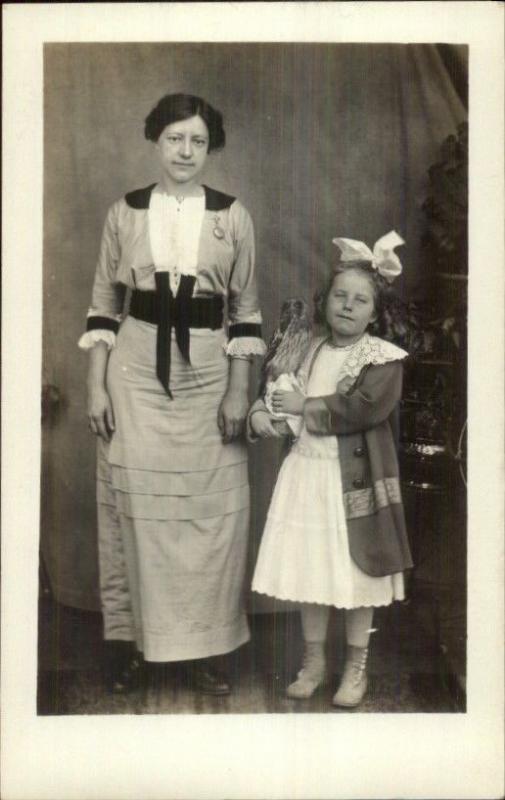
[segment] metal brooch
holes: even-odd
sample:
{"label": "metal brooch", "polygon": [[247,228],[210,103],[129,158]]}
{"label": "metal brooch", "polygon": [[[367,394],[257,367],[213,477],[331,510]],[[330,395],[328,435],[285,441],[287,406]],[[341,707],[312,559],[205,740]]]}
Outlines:
{"label": "metal brooch", "polygon": [[220,220],[219,215],[217,215],[213,217],[214,223],[213,233],[216,238],[220,240],[224,238],[225,237],[225,233],[223,229],[220,225]]}

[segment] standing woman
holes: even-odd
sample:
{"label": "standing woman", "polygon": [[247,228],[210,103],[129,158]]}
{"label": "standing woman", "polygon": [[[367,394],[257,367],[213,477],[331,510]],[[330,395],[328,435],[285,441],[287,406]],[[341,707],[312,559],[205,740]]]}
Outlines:
{"label": "standing woman", "polygon": [[[247,408],[250,358],[264,353],[254,265],[254,235],[250,215],[238,200],[200,183],[208,154],[225,146],[222,115],[202,99],[185,93],[164,96],[145,120],[145,137],[154,143],[162,170],[159,183],[129,193],[111,206],[106,219],[87,324],[80,346],[89,350],[88,409],[90,429],[98,438],[97,484],[100,579],[105,639],[112,643],[134,642],[147,662],[190,661],[196,688],[221,695],[230,691],[226,680],[214,670],[208,658],[232,651],[250,639],[242,598],[249,523],[249,494],[246,447],[242,434]],[[132,291],[128,315],[122,314],[126,286]]]}

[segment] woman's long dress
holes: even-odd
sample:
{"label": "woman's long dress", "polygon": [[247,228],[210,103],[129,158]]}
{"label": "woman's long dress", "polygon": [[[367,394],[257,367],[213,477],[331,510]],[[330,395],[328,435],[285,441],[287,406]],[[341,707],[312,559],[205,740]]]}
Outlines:
{"label": "woman's long dress", "polygon": [[[303,425],[300,435],[281,466],[268,513],[252,584],[252,590],[286,600],[330,605],[341,608],[388,605],[395,599],[404,599],[403,573],[382,577],[372,577],[366,574],[355,564],[350,555],[342,486],[337,437],[310,434]],[[348,352],[344,349],[336,349],[326,344],[320,350],[313,365],[307,387],[307,396],[319,396],[333,393]]]}
{"label": "woman's long dress", "polygon": [[[249,527],[249,492],[245,441],[223,445],[217,423],[218,409],[227,388],[230,358],[262,352],[254,271],[254,249],[249,215],[237,201],[206,189],[205,198],[185,200],[182,207],[166,196],[162,197],[161,220],[169,242],[168,257],[175,254],[167,269],[175,285],[181,272],[196,275],[194,297],[220,294],[228,299],[228,323],[248,334],[228,340],[223,329],[190,329],[190,365],[184,360],[172,334],[170,379],[171,399],[156,376],[156,325],[128,316],[121,324],[108,361],[107,384],[115,415],[115,431],[109,445],[98,444],[98,502],[101,591],[106,639],[134,639],[148,661],[167,661],[199,658],[231,651],[250,638],[242,599]],[[114,316],[118,308],[105,301],[120,282],[141,290],[154,290],[155,242],[149,210],[163,190],[156,186],[142,209],[121,201],[111,208],[102,245],[90,317]],[[98,338],[96,318],[87,337]]]}

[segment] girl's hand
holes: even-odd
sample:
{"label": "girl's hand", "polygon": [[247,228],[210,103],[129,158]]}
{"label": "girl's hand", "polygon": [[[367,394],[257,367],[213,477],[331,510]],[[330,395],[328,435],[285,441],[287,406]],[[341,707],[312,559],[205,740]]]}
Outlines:
{"label": "girl's hand", "polygon": [[88,391],[88,413],[89,427],[92,433],[101,437],[105,442],[109,442],[115,429],[112,405],[108,392],[103,386],[91,386]]}
{"label": "girl's hand", "polygon": [[289,391],[277,390],[273,393],[272,402],[273,410],[277,413],[281,413],[297,415],[301,415],[303,412],[305,397],[297,391]]}
{"label": "girl's hand", "polygon": [[337,388],[338,393],[346,395],[354,385],[357,379],[350,376],[346,376],[338,383]]}
{"label": "girl's hand", "polygon": [[239,436],[242,432],[249,405],[247,391],[240,389],[228,389],[221,402],[218,412],[218,426],[224,443],[228,443]]}
{"label": "girl's hand", "polygon": [[274,427],[271,415],[265,410],[256,410],[251,414],[249,422],[252,431],[258,436],[262,438],[281,438],[281,434]]}

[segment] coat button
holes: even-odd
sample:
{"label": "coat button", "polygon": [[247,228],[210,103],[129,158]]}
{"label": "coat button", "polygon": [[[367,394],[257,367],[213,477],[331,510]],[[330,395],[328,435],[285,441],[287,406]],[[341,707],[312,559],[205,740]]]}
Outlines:
{"label": "coat button", "polygon": [[354,455],[358,457],[362,457],[364,454],[364,448],[360,446],[359,446],[354,449]]}
{"label": "coat button", "polygon": [[355,488],[360,489],[364,487],[364,480],[361,478],[357,478],[353,480],[353,485]]}

